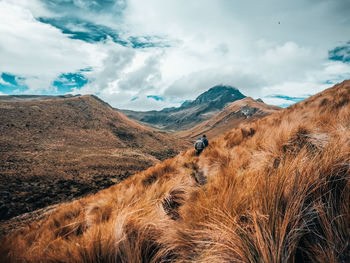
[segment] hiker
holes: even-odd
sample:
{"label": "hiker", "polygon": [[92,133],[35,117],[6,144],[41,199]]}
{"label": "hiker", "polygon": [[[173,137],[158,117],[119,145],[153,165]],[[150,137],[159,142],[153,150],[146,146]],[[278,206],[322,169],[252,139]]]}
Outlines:
{"label": "hiker", "polygon": [[198,137],[198,139],[195,143],[194,145],[196,152],[197,155],[201,155],[200,154],[203,150],[205,148],[205,144],[204,143],[200,137]]}
{"label": "hiker", "polygon": [[202,140],[204,144],[205,148],[209,145],[209,142],[207,138],[206,139],[206,135],[203,135]]}

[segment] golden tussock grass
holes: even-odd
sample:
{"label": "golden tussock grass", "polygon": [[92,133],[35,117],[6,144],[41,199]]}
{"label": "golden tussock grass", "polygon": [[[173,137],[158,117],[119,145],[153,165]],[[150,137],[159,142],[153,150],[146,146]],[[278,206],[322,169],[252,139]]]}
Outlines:
{"label": "golden tussock grass", "polygon": [[210,144],[198,158],[193,151],[188,151],[153,167],[103,191],[71,203],[62,204],[48,217],[23,229],[11,233],[3,239],[1,249],[2,262],[332,262],[350,262],[350,182],[349,178],[350,158],[350,81],[346,81],[311,98],[265,118],[236,128]]}

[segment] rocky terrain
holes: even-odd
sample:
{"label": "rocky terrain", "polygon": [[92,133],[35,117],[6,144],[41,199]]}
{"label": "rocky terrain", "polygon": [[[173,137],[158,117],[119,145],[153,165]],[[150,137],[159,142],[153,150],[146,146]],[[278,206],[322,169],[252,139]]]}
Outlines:
{"label": "rocky terrain", "polygon": [[212,88],[200,95],[193,101],[187,101],[182,104],[181,107],[175,108],[166,108],[160,111],[153,111],[141,112],[126,110],[121,110],[124,114],[133,119],[142,122],[167,130],[184,130],[192,127],[203,121],[207,120],[222,110],[229,103],[245,98],[245,96],[237,89],[230,86],[223,86],[219,85]]}
{"label": "rocky terrain", "polygon": [[0,96],[0,221],[50,205],[66,201],[104,189],[160,161],[173,156],[187,147],[186,143],[177,139],[144,127],[131,120],[96,97],[87,95],[74,97],[64,96]]}
{"label": "rocky terrain", "polygon": [[281,109],[280,107],[265,104],[260,100],[255,100],[247,96],[246,98],[233,102],[225,107],[224,109],[209,119],[187,130],[174,133],[178,136],[184,138],[195,138],[204,134],[210,139],[213,139],[220,136],[238,126],[255,120],[266,116],[271,114]]}

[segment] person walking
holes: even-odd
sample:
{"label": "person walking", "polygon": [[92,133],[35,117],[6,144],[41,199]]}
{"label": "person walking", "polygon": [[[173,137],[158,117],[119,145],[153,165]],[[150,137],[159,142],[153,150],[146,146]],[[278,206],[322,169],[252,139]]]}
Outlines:
{"label": "person walking", "polygon": [[207,138],[206,139],[206,135],[203,135],[202,140],[204,144],[205,148],[209,145],[209,142]]}
{"label": "person walking", "polygon": [[205,144],[204,143],[200,137],[198,137],[198,140],[194,143],[194,147],[196,151],[196,154],[197,156],[200,155],[200,154],[203,150],[205,148]]}

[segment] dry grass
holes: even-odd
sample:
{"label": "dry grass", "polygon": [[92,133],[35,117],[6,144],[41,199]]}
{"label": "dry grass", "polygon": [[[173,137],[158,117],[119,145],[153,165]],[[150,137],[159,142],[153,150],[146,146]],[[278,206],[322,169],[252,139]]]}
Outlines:
{"label": "dry grass", "polygon": [[78,97],[51,100],[0,102],[0,195],[4,197],[0,202],[0,221],[53,204],[71,200],[80,196],[95,193],[99,190],[104,189],[167,158],[175,156],[179,151],[188,148],[184,142],[168,135],[159,133],[149,128],[144,127],[129,119],[122,114],[116,111],[95,97],[86,95]]}
{"label": "dry grass", "polygon": [[305,101],[260,120],[238,127],[214,142],[197,158],[192,151],[182,153],[176,157],[159,164],[106,190],[74,202],[61,205],[45,220],[30,225],[26,228],[12,233],[4,238],[0,249],[3,262],[299,262],[350,262],[350,171],[350,81],[346,81]]}
{"label": "dry grass", "polygon": [[255,100],[249,97],[239,100],[235,101],[228,105],[221,111],[213,116],[208,120],[204,121],[189,129],[182,131],[175,132],[173,133],[182,138],[191,138],[195,140],[198,136],[205,134],[212,140],[237,127],[242,124],[246,124],[251,122],[257,119],[264,117],[273,113],[277,111],[281,110],[281,108],[263,103]]}

